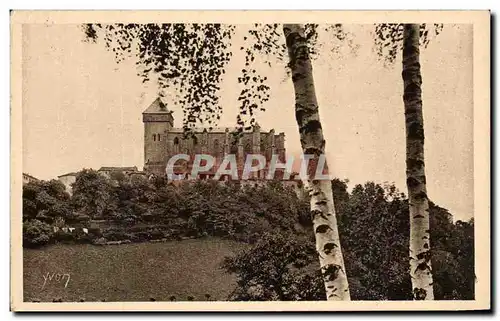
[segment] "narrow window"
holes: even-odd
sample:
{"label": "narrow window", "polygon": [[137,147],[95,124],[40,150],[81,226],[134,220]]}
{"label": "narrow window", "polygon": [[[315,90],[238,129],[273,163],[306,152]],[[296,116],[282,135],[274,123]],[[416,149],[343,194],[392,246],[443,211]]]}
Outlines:
{"label": "narrow window", "polygon": [[246,142],[244,149],[245,153],[251,153],[253,152],[252,147],[252,143],[250,139],[247,139]]}
{"label": "narrow window", "polygon": [[217,159],[219,156],[219,154],[221,154],[219,143],[218,139],[215,139],[213,143],[213,151],[212,155],[216,157]]}
{"label": "narrow window", "polygon": [[174,153],[179,153],[179,141],[178,137],[175,137],[173,142],[174,144]]}
{"label": "narrow window", "polygon": [[153,140],[156,141],[156,134],[153,134]]}

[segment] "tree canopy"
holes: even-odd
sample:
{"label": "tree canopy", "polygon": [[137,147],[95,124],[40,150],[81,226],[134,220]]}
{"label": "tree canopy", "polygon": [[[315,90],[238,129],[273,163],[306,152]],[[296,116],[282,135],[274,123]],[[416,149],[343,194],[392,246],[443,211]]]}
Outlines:
{"label": "tree canopy", "polygon": [[[220,85],[229,62],[238,51],[243,55],[244,61],[237,80],[240,86],[239,107],[236,123],[238,130],[248,129],[256,124],[256,111],[264,111],[271,92],[266,73],[270,71],[269,67],[282,68],[284,74],[290,76],[287,53],[283,34],[278,24],[251,24],[247,25],[168,23],[164,24],[87,24],[83,26],[87,42],[103,42],[107,50],[113,53],[118,64],[125,59],[133,59],[137,65],[138,74],[144,82],[153,81],[157,83],[159,96],[171,93],[183,110],[183,128],[188,133],[198,122],[211,128],[216,125],[222,112],[222,107],[219,103]],[[358,45],[353,41],[354,36],[345,30],[341,24],[322,25],[314,24],[305,24],[305,32],[312,58],[321,54],[340,55],[340,48],[346,46],[354,53]],[[236,36],[240,45],[234,46]]]}
{"label": "tree canopy", "polygon": [[[112,241],[127,240],[137,242],[176,236],[227,238],[250,244],[247,251],[226,261],[224,268],[238,277],[238,285],[230,299],[237,300],[324,300],[324,288],[317,260],[308,201],[278,182],[270,182],[266,185],[241,187],[238,183],[222,184],[210,181],[195,181],[177,186],[162,179],[151,180],[126,177],[119,180],[104,177],[89,169],[79,172],[72,196],[64,192],[62,184],[56,181],[43,181],[25,184],[23,190],[25,246],[38,246],[50,243],[52,228],[59,216],[71,226],[76,226],[84,216],[107,222],[94,236]],[[381,185],[371,182],[355,185],[349,193],[347,180],[333,179],[332,186],[346,268],[353,300],[411,300],[411,287],[408,273],[407,246],[409,238],[408,198],[392,184]],[[474,220],[453,222],[451,212],[431,202],[431,237],[436,299],[474,299]],[[101,215],[96,215],[95,206],[101,206]],[[88,238],[77,238],[78,242],[91,242]],[[56,241],[69,240],[56,235]],[[91,226],[88,220],[84,220],[84,226]],[[51,201],[45,202],[47,193]],[[66,208],[63,212],[53,209]]]}

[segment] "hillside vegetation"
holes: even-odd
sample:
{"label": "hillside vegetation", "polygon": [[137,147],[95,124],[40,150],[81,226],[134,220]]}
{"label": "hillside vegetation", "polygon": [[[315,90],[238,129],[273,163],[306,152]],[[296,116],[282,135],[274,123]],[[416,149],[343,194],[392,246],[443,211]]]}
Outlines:
{"label": "hillside vegetation", "polygon": [[[298,197],[294,191],[274,182],[261,186],[243,188],[236,183],[222,184],[211,181],[195,181],[175,186],[162,179],[148,180],[133,180],[123,177],[108,179],[91,170],[84,170],[77,177],[72,198],[64,191],[64,187],[56,181],[25,184],[23,195],[24,247],[46,247],[44,251],[63,251],[65,245],[80,250],[80,255],[62,254],[67,261],[82,265],[82,271],[99,271],[98,262],[112,266],[108,272],[94,275],[89,283],[119,282],[126,272],[117,273],[117,265],[126,270],[135,271],[134,262],[119,257],[120,253],[137,250],[131,257],[142,257],[139,265],[158,256],[171,263],[162,269],[155,269],[155,278],[170,278],[174,276],[186,291],[171,291],[159,284],[163,298],[171,293],[189,293],[198,282],[196,272],[177,275],[174,271],[191,268],[198,256],[195,247],[215,239],[236,242],[244,248],[245,252],[211,264],[203,263],[204,268],[223,273],[236,282],[234,286],[224,281],[214,283],[212,290],[218,299],[243,300],[323,300],[325,294],[318,271],[308,201]],[[410,300],[412,296],[408,270],[409,215],[407,198],[392,185],[381,185],[370,182],[355,186],[349,194],[346,182],[335,179],[332,184],[341,242],[352,300]],[[453,222],[449,211],[430,202],[432,257],[435,299],[474,299],[474,220]],[[110,223],[101,227],[89,228],[89,234],[53,232],[53,226],[75,225],[92,226],[92,219]],[[169,253],[168,249],[177,247],[187,259],[169,260],[160,255],[162,247]],[[117,253],[90,265],[86,265],[85,253]],[[133,244],[100,247],[90,245],[80,246],[60,244],[90,243],[99,244],[120,239]],[[129,282],[141,282],[140,273],[131,272]],[[26,265],[37,271],[41,261],[35,260]],[[80,295],[93,296],[95,291],[87,287]],[[161,240],[163,243],[132,243]],[[206,248],[208,258],[213,248]],[[190,249],[183,248],[184,244],[192,244]],[[205,290],[192,292],[199,296]],[[38,250],[24,250],[29,254]],[[188,238],[200,239],[179,241]]]}

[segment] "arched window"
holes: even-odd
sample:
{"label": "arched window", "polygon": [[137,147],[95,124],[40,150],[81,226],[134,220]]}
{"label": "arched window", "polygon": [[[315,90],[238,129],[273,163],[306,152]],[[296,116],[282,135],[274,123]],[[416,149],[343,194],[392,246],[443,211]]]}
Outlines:
{"label": "arched window", "polygon": [[156,134],[153,134],[153,141],[156,141]]}
{"label": "arched window", "polygon": [[178,137],[175,137],[174,140],[174,145],[178,145],[179,144],[179,140]]}

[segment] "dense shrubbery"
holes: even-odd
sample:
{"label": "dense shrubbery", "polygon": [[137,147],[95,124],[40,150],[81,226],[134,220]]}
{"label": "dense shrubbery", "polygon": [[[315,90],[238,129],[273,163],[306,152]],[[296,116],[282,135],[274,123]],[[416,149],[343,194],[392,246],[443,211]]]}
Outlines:
{"label": "dense shrubbery", "polygon": [[228,299],[232,300],[252,301],[285,300],[323,300],[325,296],[324,285],[321,279],[315,254],[314,242],[309,237],[302,233],[298,234],[284,233],[265,233],[252,248],[237,256],[227,258],[223,264],[223,268],[229,272],[238,274],[238,286]]}
{"label": "dense shrubbery", "polygon": [[52,226],[48,224],[36,219],[32,219],[24,222],[23,227],[23,246],[28,247],[37,247],[42,246],[48,244],[52,240],[53,234],[53,230]]}
{"label": "dense shrubbery", "polygon": [[[57,232],[54,241],[69,242],[90,242],[103,238],[109,241],[129,240],[138,242],[154,240],[192,238],[211,236],[237,240],[250,243],[257,241],[264,232],[273,230],[294,231],[297,227],[298,217],[307,215],[307,204],[299,200],[293,190],[273,181],[264,186],[241,186],[236,182],[221,183],[212,181],[196,181],[186,182],[177,186],[160,178],[152,180],[122,177],[111,180],[92,170],[82,170],[73,186],[73,196],[69,197],[62,184],[56,181],[28,183],[25,187],[24,208],[26,218],[35,217],[51,225],[58,217],[63,217],[67,225],[90,227],[89,234],[86,238],[72,233]],[[103,220],[112,224],[92,230],[91,220]],[[62,207],[64,211],[56,211]]]}
{"label": "dense shrubbery", "polygon": [[[352,300],[411,300],[411,287],[408,270],[409,217],[407,199],[392,186],[383,187],[372,183],[357,185],[349,195],[345,182],[334,180],[333,185],[337,212],[339,217],[339,229]],[[323,300],[325,295],[315,248],[313,232],[307,230],[293,234],[275,233],[262,237],[260,241],[249,250],[235,257],[226,259],[223,268],[238,275],[238,287],[230,298],[235,300]],[[469,300],[474,299],[474,258],[473,221],[453,223],[449,212],[431,203],[430,211],[431,221],[432,262],[433,266],[435,295],[436,299],[454,299]],[[301,217],[302,224],[311,226],[309,218]]]}
{"label": "dense shrubbery", "polygon": [[23,186],[23,221],[34,219],[40,220],[50,224],[54,223],[59,216],[66,219],[72,219],[72,214],[70,200],[70,195],[65,190],[65,186],[60,182],[56,180],[52,180],[48,181],[40,181],[28,183]]}
{"label": "dense shrubbery", "polygon": [[[192,181],[176,186],[161,179],[150,180],[121,177],[110,180],[91,170],[83,170],[78,176],[73,188],[74,193],[71,198],[58,181],[28,183],[23,192],[24,217],[23,238],[25,246],[33,247],[55,242],[71,242],[99,244],[174,240],[211,236],[231,239],[254,244],[248,252],[226,261],[224,266],[226,270],[237,274],[239,286],[231,296],[232,300],[312,300],[324,298],[324,291],[316,257],[307,200],[298,198],[294,191],[274,182],[258,187],[242,187],[236,182],[222,184],[212,181]],[[391,185],[386,186],[370,183],[355,186],[349,194],[346,182],[335,179],[332,183],[341,239],[352,299],[358,300],[405,300],[411,298],[408,268],[409,217],[407,199]],[[435,298],[440,299],[474,299],[474,221],[453,223],[449,211],[430,203]],[[53,234],[52,226],[69,225],[88,226],[88,235],[78,229],[70,233],[60,230]],[[102,227],[89,224],[90,219],[110,223]]]}

